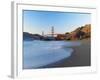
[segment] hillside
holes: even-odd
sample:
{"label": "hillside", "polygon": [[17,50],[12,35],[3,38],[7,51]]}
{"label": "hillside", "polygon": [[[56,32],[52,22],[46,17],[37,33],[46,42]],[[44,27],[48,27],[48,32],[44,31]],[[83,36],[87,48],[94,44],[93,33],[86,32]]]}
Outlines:
{"label": "hillside", "polygon": [[91,25],[90,24],[86,24],[86,25],[80,27],[69,33],[66,33],[66,39],[69,40],[78,40],[88,38],[92,37],[91,36]]}
{"label": "hillside", "polygon": [[43,38],[44,37],[38,34],[32,34],[27,32],[23,32],[23,40],[28,40],[26,41],[35,40],[39,40]]}

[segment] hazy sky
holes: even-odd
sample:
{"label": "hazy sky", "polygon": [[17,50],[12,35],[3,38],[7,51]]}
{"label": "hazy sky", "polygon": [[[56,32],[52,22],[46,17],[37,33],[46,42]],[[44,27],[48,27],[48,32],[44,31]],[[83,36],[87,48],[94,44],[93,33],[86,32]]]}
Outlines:
{"label": "hazy sky", "polygon": [[56,33],[63,33],[72,31],[78,27],[82,26],[86,24],[90,24],[91,22],[91,14],[87,13],[79,13],[63,12],[58,12],[42,11],[38,11],[24,10],[23,13],[23,19],[24,19],[23,23],[24,27],[23,25],[24,32],[27,32],[35,34],[42,34],[42,32],[43,30],[45,34],[47,34],[51,32],[51,27],[54,26],[55,32]]}

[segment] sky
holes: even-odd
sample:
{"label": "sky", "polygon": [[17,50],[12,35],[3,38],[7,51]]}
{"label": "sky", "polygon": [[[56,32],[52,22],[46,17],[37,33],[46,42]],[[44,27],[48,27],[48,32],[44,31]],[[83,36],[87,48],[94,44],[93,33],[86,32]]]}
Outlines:
{"label": "sky", "polygon": [[23,10],[23,26],[24,32],[28,32],[34,34],[42,34],[43,31],[45,35],[46,34],[50,34],[51,32],[51,27],[54,26],[54,29],[55,33],[64,34],[62,33],[70,32],[81,26],[84,26],[86,24],[91,24],[91,14],[87,13],[83,13],[67,12],[62,12],[46,11],[41,11],[27,10]]}

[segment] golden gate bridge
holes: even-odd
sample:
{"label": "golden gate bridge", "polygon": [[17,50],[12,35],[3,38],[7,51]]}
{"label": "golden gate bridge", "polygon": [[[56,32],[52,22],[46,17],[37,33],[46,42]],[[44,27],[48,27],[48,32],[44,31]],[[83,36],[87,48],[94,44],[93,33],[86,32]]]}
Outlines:
{"label": "golden gate bridge", "polygon": [[54,26],[52,26],[51,29],[51,33],[46,34],[45,35],[43,30],[42,32],[42,36],[49,36],[54,37],[60,34],[56,33],[55,34]]}

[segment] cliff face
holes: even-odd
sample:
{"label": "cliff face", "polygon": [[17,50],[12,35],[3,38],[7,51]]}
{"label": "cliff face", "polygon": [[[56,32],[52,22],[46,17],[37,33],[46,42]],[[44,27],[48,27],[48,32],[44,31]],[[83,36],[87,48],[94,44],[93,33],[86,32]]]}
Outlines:
{"label": "cliff face", "polygon": [[88,38],[92,37],[91,36],[91,26],[92,25],[88,24],[87,25],[80,27],[69,33],[66,33],[66,39],[69,40],[78,40]]}
{"label": "cliff face", "polygon": [[56,40],[65,40],[66,39],[66,35],[64,34],[58,34],[56,38]]}

